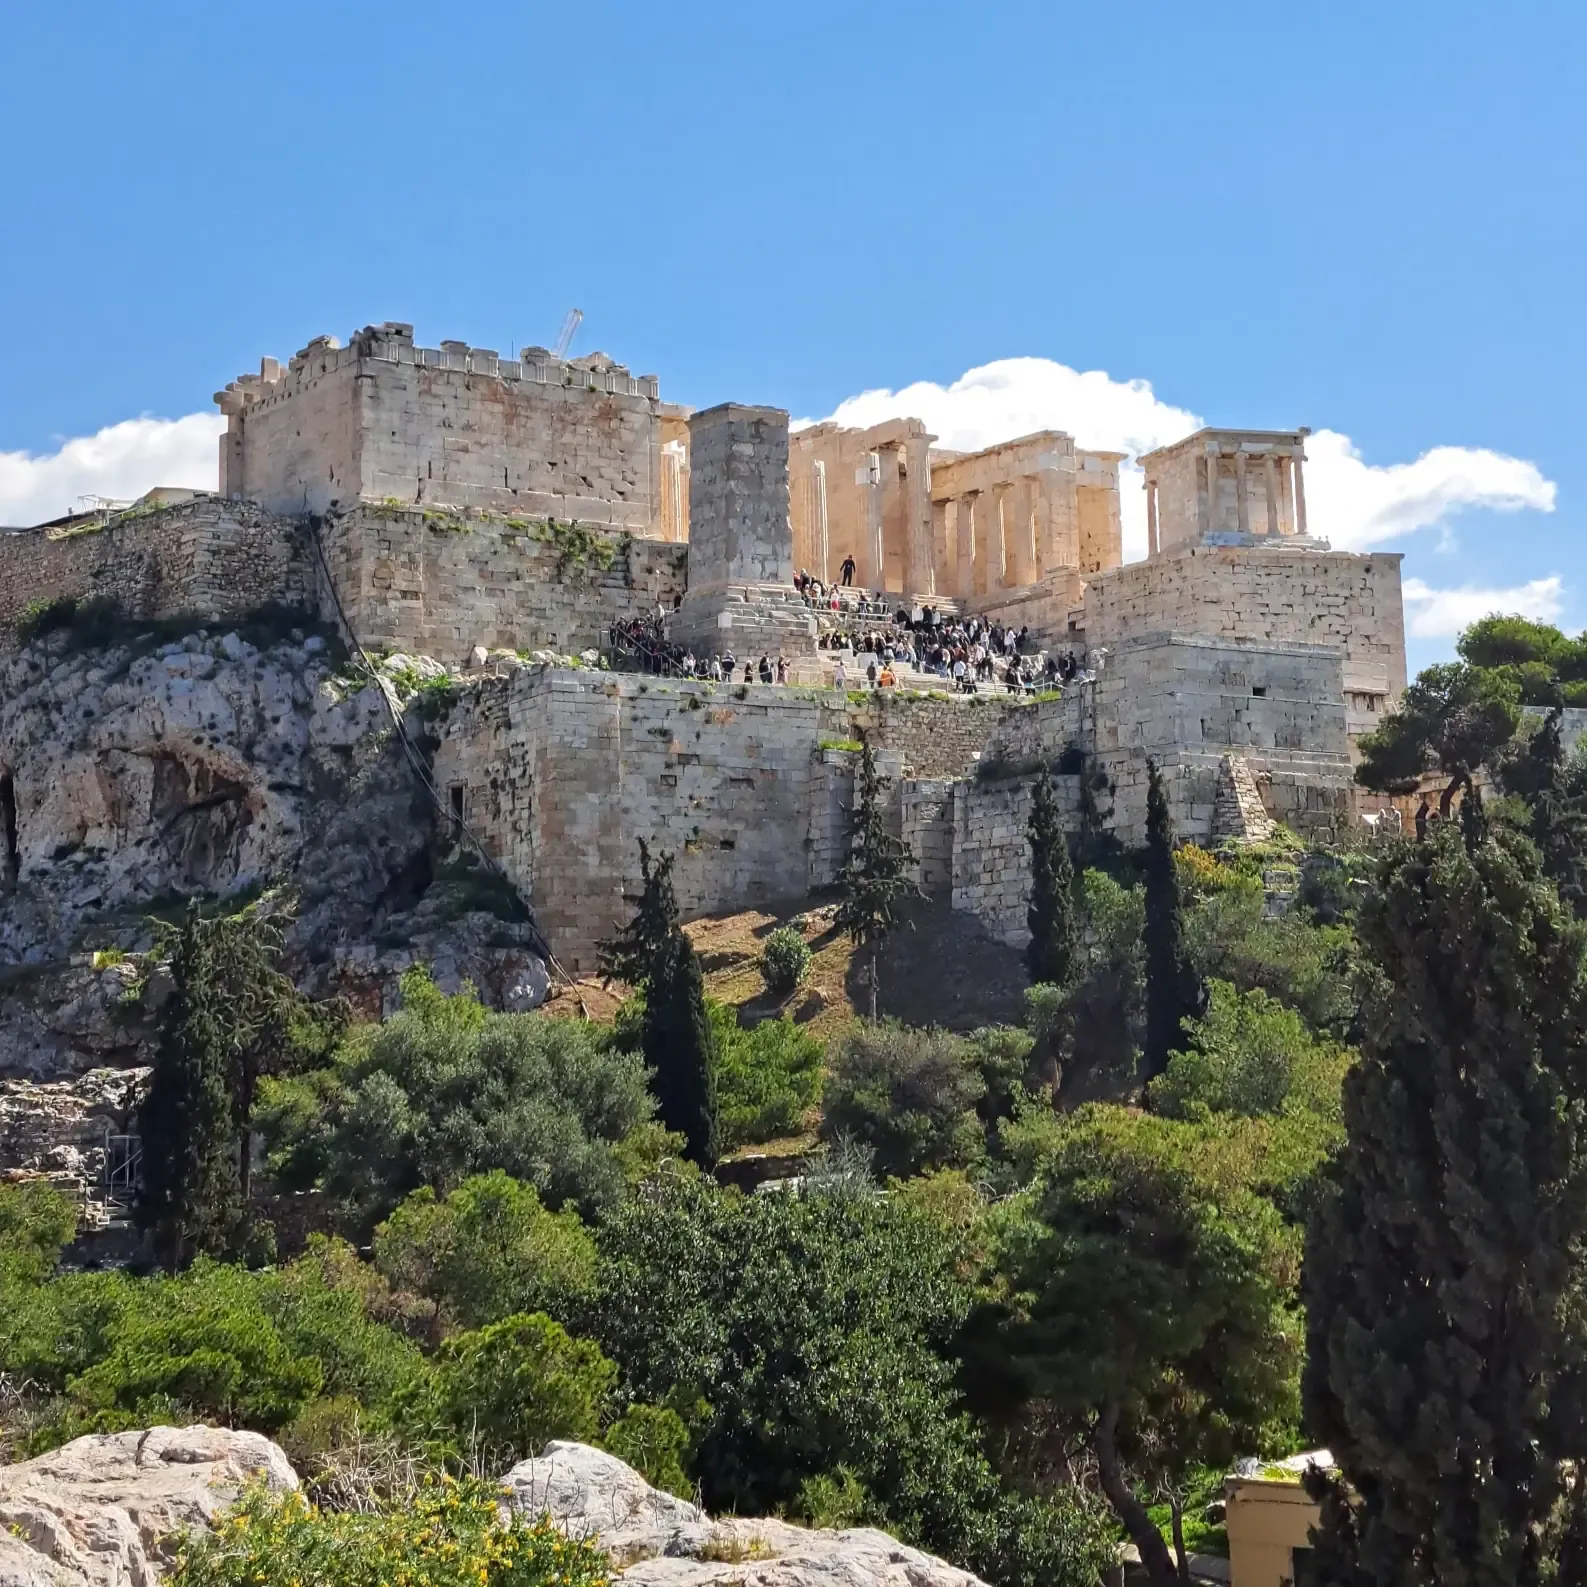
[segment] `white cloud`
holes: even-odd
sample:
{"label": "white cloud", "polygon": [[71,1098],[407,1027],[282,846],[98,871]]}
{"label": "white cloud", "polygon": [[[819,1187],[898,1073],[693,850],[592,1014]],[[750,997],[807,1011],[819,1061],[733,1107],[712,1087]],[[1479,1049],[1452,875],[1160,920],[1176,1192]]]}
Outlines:
{"label": "white cloud", "polygon": [[1490,588],[1467,585],[1454,588],[1437,589],[1416,578],[1405,579],[1402,592],[1408,615],[1408,631],[1412,637],[1428,639],[1453,637],[1479,618],[1495,613],[1514,614],[1545,622],[1556,621],[1563,609],[1564,588],[1560,576],[1549,576],[1508,588]]}
{"label": "white cloud", "polygon": [[96,495],[120,500],[133,499],[156,486],[180,486],[213,490],[218,484],[218,439],[226,424],[222,415],[197,413],[174,420],[138,418],[111,425],[90,436],[69,439],[52,453],[0,452],[0,525],[19,527],[42,522],[76,510],[81,496]]}
{"label": "white cloud", "polygon": [[[945,448],[973,450],[1043,429],[1066,430],[1085,448],[1138,454],[1183,438],[1205,422],[1197,414],[1161,401],[1145,380],[1119,381],[1102,371],[1081,372],[1044,358],[1011,358],[974,368],[948,386],[921,381],[897,391],[871,390],[845,400],[829,418],[838,423],[864,427],[890,418],[912,416],[924,421]],[[1441,523],[1461,508],[1553,511],[1557,489],[1533,463],[1486,449],[1440,445],[1410,463],[1376,466],[1365,463],[1347,435],[1320,429],[1308,439],[1306,475],[1309,527],[1339,549],[1358,550]],[[1125,558],[1145,556],[1145,513],[1140,471],[1129,464],[1120,469]]]}

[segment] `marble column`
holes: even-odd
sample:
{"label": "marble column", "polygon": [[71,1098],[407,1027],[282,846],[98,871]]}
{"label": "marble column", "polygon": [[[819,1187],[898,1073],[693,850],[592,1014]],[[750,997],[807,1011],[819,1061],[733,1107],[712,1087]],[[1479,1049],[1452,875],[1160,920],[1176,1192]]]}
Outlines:
{"label": "marble column", "polygon": [[1199,526],[1203,535],[1217,527],[1218,507],[1218,458],[1216,453],[1209,453],[1204,457],[1205,495],[1200,505]]}
{"label": "marble column", "polygon": [[1012,538],[1011,511],[1008,503],[1009,487],[1003,483],[993,486],[989,528],[990,550],[987,588],[991,591],[1009,587],[1010,543]]}
{"label": "marble column", "polygon": [[1144,486],[1146,494],[1146,513],[1148,544],[1148,555],[1155,558],[1160,552],[1157,503],[1157,485],[1155,479],[1149,476],[1145,479]]}
{"label": "marble column", "polygon": [[931,590],[933,595],[943,592],[950,592],[956,589],[956,547],[953,537],[953,527],[949,520],[949,503],[945,501],[931,501],[930,508],[931,562],[933,575]]}
{"label": "marble column", "polygon": [[829,556],[829,543],[826,465],[825,460],[816,460],[813,465],[810,480],[811,498],[809,520],[809,528],[815,575],[824,583],[830,579]]}
{"label": "marble column", "polygon": [[984,564],[980,559],[981,548],[978,543],[981,526],[977,521],[982,515],[977,512],[979,492],[971,491],[959,497],[956,503],[957,533],[959,565],[959,581],[958,592],[961,599],[967,599],[974,595],[983,576]]}
{"label": "marble column", "polygon": [[1264,477],[1266,520],[1266,534],[1270,537],[1277,537],[1281,532],[1278,505],[1277,460],[1271,453],[1264,458]]}
{"label": "marble column", "polygon": [[1297,451],[1292,460],[1294,490],[1296,534],[1304,537],[1308,534],[1307,513],[1303,479],[1303,453]]}
{"label": "marble column", "polygon": [[1250,534],[1249,509],[1247,485],[1246,455],[1242,448],[1235,451],[1235,479],[1237,499],[1237,526],[1241,536]]}

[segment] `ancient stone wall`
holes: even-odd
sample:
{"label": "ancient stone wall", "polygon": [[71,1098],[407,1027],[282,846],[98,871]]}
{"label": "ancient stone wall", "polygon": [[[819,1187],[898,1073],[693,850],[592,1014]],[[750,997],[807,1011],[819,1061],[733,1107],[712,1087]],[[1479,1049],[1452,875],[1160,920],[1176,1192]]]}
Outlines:
{"label": "ancient stone wall", "polygon": [[[955,785],[953,802],[952,907],[974,913],[991,933],[1012,944],[1023,945],[1028,939],[1026,919],[1030,888],[1029,822],[1032,781],[1029,777],[962,782]],[[1079,776],[1059,775],[1052,780],[1066,830],[1079,829]]]}
{"label": "ancient stone wall", "polygon": [[850,706],[854,731],[866,735],[875,751],[897,753],[905,775],[920,778],[951,778],[969,775],[1000,723],[1034,707],[1010,703],[992,692],[967,698],[934,698],[877,691],[854,696]]}
{"label": "ancient stone wall", "polygon": [[438,349],[415,347],[410,326],[390,324],[360,331],[346,348],[319,337],[282,368],[274,359],[216,396],[230,423],[221,445],[223,494],[255,500],[284,513],[323,512],[364,499],[476,508],[605,524],[642,534],[680,531],[675,515],[664,511],[662,446],[674,438],[680,411],[660,401],[654,377],[637,377],[600,355],[563,363],[541,349],[527,349],[522,359],[501,359],[495,351],[446,342]]}
{"label": "ancient stone wall", "polygon": [[530,898],[538,923],[568,967],[593,967],[595,943],[627,920],[640,885],[638,839],[676,857],[673,883],[685,917],[804,897],[812,884],[812,854],[820,882],[835,874],[838,810],[850,797],[820,744],[841,737],[847,721],[838,697],[774,686],[712,686],[613,674],[526,668],[505,681],[468,692],[446,726],[436,758],[435,780]]}
{"label": "ancient stone wall", "polygon": [[476,645],[531,651],[545,647],[567,655],[604,646],[614,620],[655,612],[659,603],[670,611],[686,585],[687,546],[583,528],[549,527],[542,521],[363,505],[326,521],[321,537],[348,618],[366,647],[412,650],[456,667]]}
{"label": "ancient stone wall", "polygon": [[131,617],[150,619],[192,615],[211,620],[240,617],[268,602],[313,606],[316,587],[311,551],[303,534],[291,524],[249,504],[204,496],[172,506],[120,514],[101,527],[78,528],[58,537],[43,529],[0,533],[0,645],[14,642],[15,624],[29,606],[63,597],[109,599]]}
{"label": "ancient stone wall", "polygon": [[1372,699],[1375,710],[1358,705],[1348,726],[1352,736],[1370,728],[1406,686],[1406,665],[1399,553],[1376,553],[1365,555],[1268,548],[1195,547],[1099,574],[1089,580],[1084,605],[1084,637],[1089,648],[1113,647],[1135,636],[1168,632],[1224,638],[1336,646],[1344,652],[1343,690]]}

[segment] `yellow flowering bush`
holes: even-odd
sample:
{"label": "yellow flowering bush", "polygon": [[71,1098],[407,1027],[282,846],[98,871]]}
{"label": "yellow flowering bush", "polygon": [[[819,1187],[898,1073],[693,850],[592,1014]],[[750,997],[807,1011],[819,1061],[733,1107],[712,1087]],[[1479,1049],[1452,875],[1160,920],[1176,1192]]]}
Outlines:
{"label": "yellow flowering bush", "polygon": [[207,1535],[188,1537],[169,1579],[172,1587],[611,1587],[609,1558],[588,1542],[568,1539],[549,1523],[503,1509],[500,1489],[484,1481],[442,1479],[369,1513],[321,1511],[297,1494],[278,1495],[261,1487],[248,1490]]}

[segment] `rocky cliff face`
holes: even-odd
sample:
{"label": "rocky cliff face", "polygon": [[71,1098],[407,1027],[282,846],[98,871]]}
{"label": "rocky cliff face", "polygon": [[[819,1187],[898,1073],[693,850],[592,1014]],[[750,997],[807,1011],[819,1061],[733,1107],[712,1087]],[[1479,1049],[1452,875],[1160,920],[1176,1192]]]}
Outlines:
{"label": "rocky cliff face", "polygon": [[402,971],[422,961],[449,991],[468,978],[494,1007],[528,1008],[545,996],[546,972],[525,922],[511,918],[510,898],[457,854],[392,726],[389,699],[420,749],[447,687],[440,667],[419,657],[387,657],[374,681],[337,664],[324,638],[296,631],[256,643],[219,628],[154,645],[147,635],[87,648],[70,632],[55,632],[0,662],[0,1084],[0,1168],[56,1172],[87,1137],[126,1115],[126,1088],[89,1077],[97,1070],[129,1071],[148,1063],[160,989],[129,996],[146,974],[138,956],[154,943],[150,911],[179,907],[183,898],[238,899],[278,886],[296,913],[288,934],[289,969],[307,991],[345,996],[370,1016],[391,1007]]}

